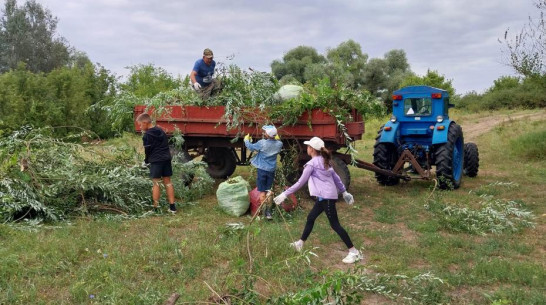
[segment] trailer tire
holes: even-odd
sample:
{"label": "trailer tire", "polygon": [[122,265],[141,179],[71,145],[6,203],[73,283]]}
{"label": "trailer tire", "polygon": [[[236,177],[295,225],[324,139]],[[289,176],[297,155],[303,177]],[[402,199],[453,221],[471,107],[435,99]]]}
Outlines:
{"label": "trailer tire", "polygon": [[[396,164],[398,160],[398,155],[397,150],[394,144],[390,143],[376,143],[374,146],[374,154],[373,152],[374,159],[373,164],[378,167],[382,169],[388,170],[392,170]],[[390,186],[397,185],[400,180],[398,177],[389,176],[375,173],[376,181],[381,184],[386,186]]]}
{"label": "trailer tire", "polygon": [[211,177],[219,179],[225,179],[232,175],[236,168],[236,159],[231,149],[227,147],[209,147],[206,152],[202,160],[208,164],[207,172]]}
{"label": "trailer tire", "polygon": [[[170,152],[173,160],[180,163],[184,164],[191,161],[192,159],[187,150],[183,149],[176,148],[172,146],[170,146]],[[185,186],[189,186],[193,182],[194,176],[193,174],[185,173],[187,172],[183,172],[179,175],[181,180]]]}
{"label": "trailer tire", "polygon": [[464,153],[463,149],[464,143],[461,127],[453,122],[448,129],[448,138],[446,143],[438,145],[437,146],[434,153],[436,168],[436,175],[438,180],[438,184],[441,189],[456,189],[460,187],[463,169]]}
{"label": "trailer tire", "polygon": [[479,165],[479,153],[477,145],[474,143],[470,142],[464,144],[464,166],[463,171],[465,176],[472,177],[476,177],[478,173]]}
{"label": "trailer tire", "polygon": [[351,181],[351,177],[349,169],[347,165],[341,158],[334,156],[333,155],[332,162],[332,166],[335,172],[337,173],[345,187],[348,191]]}

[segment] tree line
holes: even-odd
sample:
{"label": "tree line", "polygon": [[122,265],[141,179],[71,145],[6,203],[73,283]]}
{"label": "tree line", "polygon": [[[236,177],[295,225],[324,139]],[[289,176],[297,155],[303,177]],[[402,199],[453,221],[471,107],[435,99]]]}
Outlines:
{"label": "tree line", "polygon": [[[19,6],[16,0],[6,0],[0,20],[0,136],[25,125],[38,126],[56,126],[59,134],[67,133],[74,127],[92,130],[101,138],[114,136],[116,132],[107,116],[108,107],[120,94],[129,92],[139,97],[151,97],[159,93],[181,87],[183,80],[172,76],[162,68],[150,64],[131,66],[127,80],[121,83],[118,77],[99,64],[93,64],[86,54],[70,46],[67,40],[56,33],[58,19],[46,8],[34,0],[29,0]],[[282,58],[271,62],[271,73],[283,84],[317,84],[328,78],[332,87],[345,87],[366,91],[389,105],[393,90],[409,85],[429,85],[447,90],[458,107],[474,110],[525,107],[546,107],[546,75],[544,57],[546,37],[543,13],[546,9],[546,0],[535,3],[540,15],[539,19],[531,19],[513,39],[506,31],[502,44],[507,63],[519,73],[520,77],[502,77],[495,81],[492,87],[482,94],[472,92],[463,96],[457,95],[451,81],[437,71],[429,70],[423,77],[412,72],[404,50],[390,50],[381,58],[370,58],[355,40],[345,41],[321,54],[312,46],[298,46],[286,52]]]}

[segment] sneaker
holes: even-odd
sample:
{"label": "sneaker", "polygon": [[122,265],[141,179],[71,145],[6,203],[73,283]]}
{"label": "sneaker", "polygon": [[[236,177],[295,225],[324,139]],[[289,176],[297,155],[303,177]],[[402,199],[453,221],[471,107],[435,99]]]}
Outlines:
{"label": "sneaker", "polygon": [[301,243],[298,241],[290,243],[290,247],[294,248],[297,252],[301,252],[301,251],[303,247],[303,243]]}
{"label": "sneaker", "polygon": [[175,204],[170,204],[169,207],[169,212],[173,214],[176,214],[176,209]]}
{"label": "sneaker", "polygon": [[355,262],[360,260],[364,258],[363,257],[359,250],[358,252],[354,253],[353,252],[349,252],[347,256],[342,260],[345,263],[350,264],[355,263]]}
{"label": "sneaker", "polygon": [[271,210],[270,209],[266,209],[265,212],[265,216],[267,220],[271,220],[273,219]]}

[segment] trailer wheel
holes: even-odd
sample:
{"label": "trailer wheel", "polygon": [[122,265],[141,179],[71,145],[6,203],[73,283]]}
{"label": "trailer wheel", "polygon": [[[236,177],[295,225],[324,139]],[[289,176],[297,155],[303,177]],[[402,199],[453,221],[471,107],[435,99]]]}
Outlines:
{"label": "trailer wheel", "polygon": [[438,179],[439,187],[442,189],[456,189],[460,187],[463,169],[463,160],[464,156],[463,145],[464,142],[461,127],[453,122],[449,127],[448,132],[448,140],[446,143],[438,145],[435,152],[436,175]]}
{"label": "trailer wheel", "polygon": [[[175,161],[183,164],[188,162],[192,160],[192,159],[187,150],[183,149],[179,149],[171,146],[170,148],[170,152],[172,157]],[[195,175],[184,172],[182,172],[180,176],[181,180],[184,184],[186,186],[192,185],[191,184]]]}
{"label": "trailer wheel", "polygon": [[348,191],[350,185],[351,179],[350,173],[349,169],[347,165],[341,158],[333,156],[332,161],[332,165],[335,172],[337,173],[345,187]]}
{"label": "trailer wheel", "polygon": [[[374,146],[374,154],[373,152],[374,159],[373,164],[378,167],[382,169],[388,170],[392,170],[396,164],[398,160],[398,155],[397,150],[394,144],[390,143],[376,143]],[[400,178],[396,177],[384,175],[377,173],[375,175],[377,182],[383,185],[389,186],[398,185]]]}
{"label": "trailer wheel", "polygon": [[226,147],[211,147],[207,149],[207,150],[202,160],[208,164],[207,171],[211,177],[221,179],[225,179],[231,175],[232,175],[236,168],[236,159],[231,149]]}
{"label": "trailer wheel", "polygon": [[477,144],[470,142],[464,144],[464,165],[463,172],[466,176],[471,177],[476,177],[478,173],[479,163],[479,154]]}

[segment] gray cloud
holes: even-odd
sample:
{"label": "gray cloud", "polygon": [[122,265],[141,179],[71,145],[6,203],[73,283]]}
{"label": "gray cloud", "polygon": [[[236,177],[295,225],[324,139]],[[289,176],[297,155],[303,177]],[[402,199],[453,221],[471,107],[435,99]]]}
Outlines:
{"label": "gray cloud", "polygon": [[79,50],[86,52],[93,62],[98,62],[118,75],[125,75],[128,71],[125,67],[136,64],[152,63],[166,69],[175,75],[185,76],[206,47],[212,48],[218,61],[225,61],[228,56],[234,55],[232,62],[244,68],[251,67],[264,71],[270,71],[270,62],[281,58],[285,52],[299,45],[312,46],[322,53],[351,38],[361,44],[363,51],[372,57],[381,57],[391,49],[405,49],[413,71],[422,75],[429,69],[436,70],[453,81],[458,94],[474,90],[480,92],[491,86],[498,77],[514,73],[501,61],[501,45],[497,42],[507,28],[520,29],[530,15],[536,14],[532,0],[524,1],[501,0],[494,1],[446,0],[410,0],[360,1],[356,0],[256,1],[238,0],[230,1],[210,0],[206,2],[188,1],[103,0],[87,1],[63,0],[37,0],[59,17],[58,32]]}

